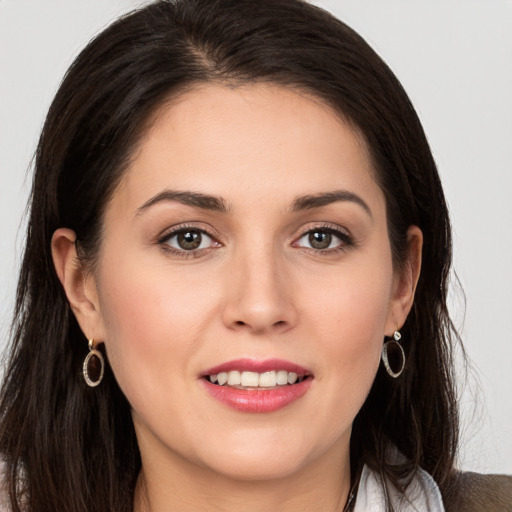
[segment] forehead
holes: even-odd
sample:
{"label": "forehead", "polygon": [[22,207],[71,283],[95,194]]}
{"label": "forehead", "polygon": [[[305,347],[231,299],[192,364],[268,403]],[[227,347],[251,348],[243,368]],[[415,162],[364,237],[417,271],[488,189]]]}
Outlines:
{"label": "forehead", "polygon": [[126,200],[143,201],[144,197],[157,193],[159,188],[195,190],[214,195],[253,198],[257,201],[257,192],[281,200],[306,193],[324,192],[334,188],[374,189],[376,185],[371,161],[363,137],[322,100],[302,92],[268,84],[256,84],[233,87],[209,84],[196,87],[175,97],[158,109],[149,122],[122,182]]}

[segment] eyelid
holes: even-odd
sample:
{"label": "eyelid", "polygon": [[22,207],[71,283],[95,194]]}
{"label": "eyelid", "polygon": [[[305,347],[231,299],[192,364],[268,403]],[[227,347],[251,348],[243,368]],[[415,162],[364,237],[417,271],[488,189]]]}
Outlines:
{"label": "eyelid", "polygon": [[[156,242],[163,247],[166,251],[178,256],[187,257],[194,257],[211,249],[219,247],[223,245],[219,240],[219,237],[215,234],[213,229],[204,228],[204,225],[200,226],[193,222],[187,222],[172,226],[163,231],[157,238]],[[168,242],[171,238],[187,230],[200,232],[210,238],[213,243],[211,246],[198,249],[187,250],[178,248],[171,246]]]}
{"label": "eyelid", "polygon": [[213,239],[219,242],[220,235],[210,226],[206,226],[201,222],[190,221],[192,222],[184,222],[174,225],[168,227],[163,230],[157,235],[156,240],[159,243],[163,242],[173,235],[179,232],[186,230],[193,230],[198,231],[204,233]]}
{"label": "eyelid", "polygon": [[[321,223],[302,229],[300,234],[294,238],[292,245],[299,247],[298,248],[303,249],[317,253],[334,253],[345,250],[356,245],[355,241],[349,230],[338,225],[334,225],[329,223]],[[316,231],[320,231],[330,233],[339,239],[340,243],[335,247],[323,249],[316,249],[312,247],[305,247],[301,245],[298,245],[298,242],[310,234]]]}

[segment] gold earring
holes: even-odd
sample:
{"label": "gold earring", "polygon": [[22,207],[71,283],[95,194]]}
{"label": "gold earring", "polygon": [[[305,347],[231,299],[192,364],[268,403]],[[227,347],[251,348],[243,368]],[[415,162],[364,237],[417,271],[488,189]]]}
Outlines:
{"label": "gold earring", "polygon": [[[406,360],[405,353],[399,341],[401,339],[401,335],[399,331],[395,330],[394,334],[392,339],[384,343],[381,356],[384,366],[388,374],[393,378],[398,378],[402,373],[404,369]],[[400,361],[399,367],[396,371],[392,369],[390,362],[390,350],[392,350],[396,353],[400,355],[401,363]]]}
{"label": "gold earring", "polygon": [[94,348],[94,342],[93,338],[88,340],[89,351],[83,363],[83,377],[88,386],[95,387],[99,385],[103,379],[105,362],[102,353]]}

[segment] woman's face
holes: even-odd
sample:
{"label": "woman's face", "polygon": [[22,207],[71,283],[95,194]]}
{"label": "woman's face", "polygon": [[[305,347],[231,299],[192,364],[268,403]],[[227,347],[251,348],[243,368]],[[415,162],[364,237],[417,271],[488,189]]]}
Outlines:
{"label": "woman's face", "polygon": [[[387,231],[385,199],[375,179],[363,139],[319,100],[277,86],[255,85],[234,88],[206,85],[184,94],[156,114],[123,180],[106,209],[101,249],[94,274],[86,283],[86,293],[94,304],[94,316],[80,322],[86,334],[104,342],[112,369],[133,410],[133,418],[144,463],[168,464],[245,479],[262,479],[286,476],[320,463],[347,460],[351,426],[370,389],[379,364],[383,338],[404,320],[402,279],[394,272]],[[216,384],[210,375],[218,375]]]}

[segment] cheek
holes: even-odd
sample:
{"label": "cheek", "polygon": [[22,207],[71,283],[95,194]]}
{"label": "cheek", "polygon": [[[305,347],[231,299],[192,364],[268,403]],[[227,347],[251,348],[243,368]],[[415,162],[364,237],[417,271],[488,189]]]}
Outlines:
{"label": "cheek", "polygon": [[326,340],[339,340],[343,346],[361,347],[378,339],[382,341],[385,324],[391,309],[391,299],[393,279],[391,263],[376,265],[357,265],[342,267],[339,272],[330,274],[323,279],[313,278],[314,287],[302,287],[303,316],[310,316],[310,324],[321,330],[323,334],[322,338]]}
{"label": "cheek", "polygon": [[[304,308],[302,317],[310,330],[310,337],[317,340],[317,345],[310,348],[312,358],[315,353],[323,352],[318,378],[326,383],[329,389],[328,395],[333,397],[334,405],[340,414],[348,408],[352,410],[348,416],[355,415],[364,401],[371,387],[380,362],[385,327],[390,311],[393,277],[391,260],[389,257],[389,263],[346,268],[336,276],[331,275],[329,280],[316,283],[323,293],[315,293],[311,291],[303,296],[303,303],[310,305]],[[343,396],[343,401],[339,402],[340,392]]]}
{"label": "cheek", "polygon": [[131,266],[125,257],[125,262],[115,265],[105,264],[99,292],[101,310],[105,331],[105,344],[110,363],[121,387],[130,400],[137,394],[155,395],[156,389],[151,389],[152,383],[159,382],[163,385],[173,386],[179,377],[188,372],[193,360],[193,355],[207,323],[209,312],[215,306],[207,289],[208,281],[192,273],[185,278],[149,264],[145,266],[138,257],[132,260],[138,263]]}

